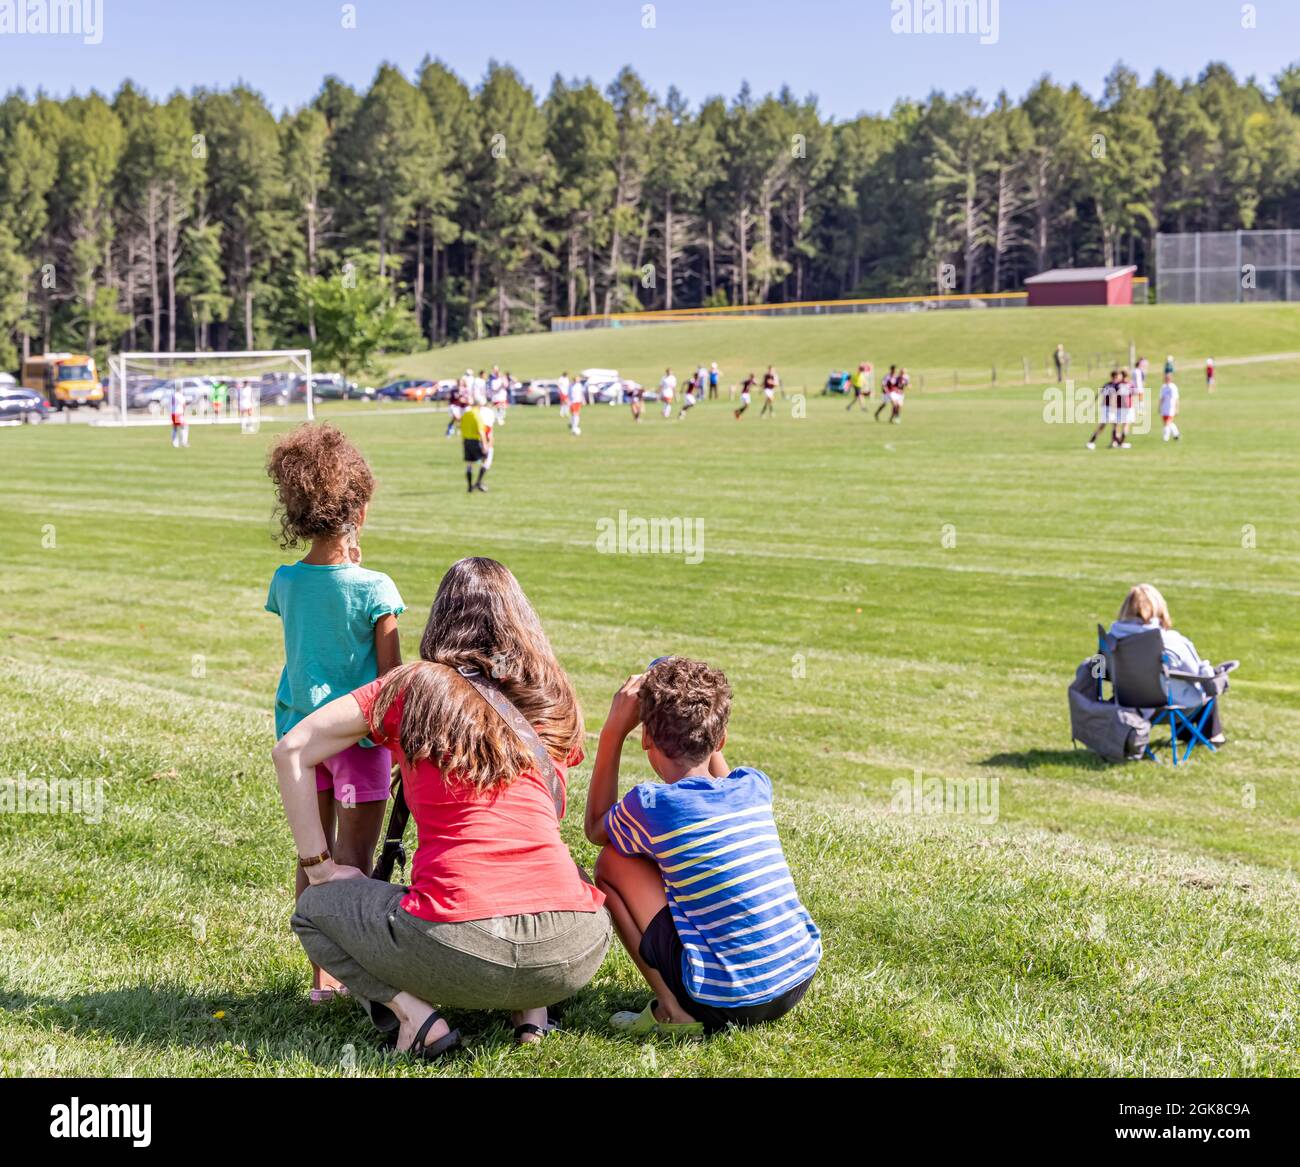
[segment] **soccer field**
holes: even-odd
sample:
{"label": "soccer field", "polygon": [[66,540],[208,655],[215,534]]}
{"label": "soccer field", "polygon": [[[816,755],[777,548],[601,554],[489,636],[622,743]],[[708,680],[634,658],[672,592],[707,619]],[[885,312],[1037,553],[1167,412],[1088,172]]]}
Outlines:
{"label": "soccer field", "polygon": [[[605,1018],[647,998],[633,964],[616,945],[595,981],[570,1004],[560,1038],[515,1049],[504,1015],[450,1014],[467,1034],[468,1056],[429,1068],[380,1054],[356,1005],[307,1006],[307,962],[288,928],[293,851],[270,764],[272,696],[282,659],[279,621],[261,609],[274,566],[297,556],[276,547],[263,455],[276,426],[253,436],[196,426],[189,451],[171,450],[165,430],[50,425],[0,431],[7,472],[0,513],[5,570],[0,577],[0,778],[83,782],[103,793],[102,814],[0,814],[0,1066],[5,1074],[180,1075],[1294,1075],[1300,1072],[1300,772],[1294,753],[1300,722],[1299,364],[1277,362],[1224,369],[1212,398],[1193,368],[1183,380],[1182,443],[1142,435],[1130,451],[1084,450],[1088,426],[1046,423],[1042,385],[910,394],[901,426],[878,424],[832,397],[778,402],[777,418],[734,421],[726,401],[702,404],[684,422],[632,424],[625,408],[589,406],[574,440],[553,410],[512,409],[485,495],[467,495],[444,415],[390,407],[326,407],[370,458],[380,484],[362,540],[366,563],[392,575],[409,607],[401,621],[404,658],[412,659],[437,580],[455,557],[483,553],[507,563],[535,603],[585,706],[590,751],[613,688],[658,654],[700,655],[726,671],[736,693],[727,760],[766,769],[776,784],[778,821],[797,884],[825,937],[826,959],[805,1003],[779,1025],[693,1044],[642,1044],[612,1035]],[[1227,749],[1175,769],[1168,762],[1108,766],[1070,745],[1065,688],[1133,582],[1155,582],[1203,656],[1243,660],[1226,701]],[[703,555],[601,553],[598,532],[621,515],[702,523]],[[975,780],[987,814],[909,814],[898,793],[918,780]],[[585,866],[595,860],[579,821],[589,764],[574,772],[565,836]],[[651,776],[629,746],[625,781]],[[1287,351],[1278,336],[1252,351]]]}

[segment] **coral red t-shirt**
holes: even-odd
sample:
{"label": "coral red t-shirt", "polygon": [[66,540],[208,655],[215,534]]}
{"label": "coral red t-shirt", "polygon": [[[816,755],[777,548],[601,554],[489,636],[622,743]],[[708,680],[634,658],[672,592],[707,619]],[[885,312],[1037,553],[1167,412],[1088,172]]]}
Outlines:
{"label": "coral red t-shirt", "polygon": [[[392,703],[381,725],[375,725],[370,714],[382,683],[381,679],[353,691],[376,744],[388,747],[400,765],[406,799],[417,828],[417,845],[411,869],[410,888],[401,905],[410,915],[433,922],[456,922],[553,911],[595,912],[604,902],[604,893],[584,881],[560,833],[554,803],[544,779],[528,770],[487,796],[465,785],[448,781],[438,767],[425,758],[412,766],[399,746],[402,695]],[[583,761],[579,750],[562,765],[556,764],[563,789],[567,780],[567,766]]]}

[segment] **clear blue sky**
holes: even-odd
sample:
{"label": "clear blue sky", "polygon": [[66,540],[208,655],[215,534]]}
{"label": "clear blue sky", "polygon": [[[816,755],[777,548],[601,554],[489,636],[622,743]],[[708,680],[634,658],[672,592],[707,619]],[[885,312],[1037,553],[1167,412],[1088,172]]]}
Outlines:
{"label": "clear blue sky", "polygon": [[891,0],[657,0],[653,28],[643,28],[643,0],[355,0],[355,28],[344,28],[344,4],[333,0],[80,0],[103,8],[102,42],[89,45],[74,37],[0,34],[0,86],[61,95],[94,87],[109,94],[128,76],[156,96],[198,85],[227,86],[240,79],[261,91],[276,110],[308,101],[331,72],[363,89],[383,60],[412,72],[425,53],[441,58],[470,83],[477,83],[491,58],[515,65],[536,91],[544,93],[555,73],[592,78],[602,86],[627,62],[660,94],[675,83],[694,104],[711,95],[733,96],[746,78],[758,94],[788,82],[798,95],[817,94],[822,111],[842,120],[862,111],[886,111],[898,97],[923,97],[935,87],[954,92],[973,87],[988,99],[1001,88],[1019,97],[1043,71],[1097,95],[1108,70],[1121,58],[1146,79],[1157,66],[1179,77],[1197,74],[1209,60],[1224,60],[1240,75],[1268,80],[1300,54],[1300,0],[1257,0],[1255,29],[1243,28],[1242,2],[1222,0],[999,0],[997,43],[983,46],[975,36],[893,34]]}

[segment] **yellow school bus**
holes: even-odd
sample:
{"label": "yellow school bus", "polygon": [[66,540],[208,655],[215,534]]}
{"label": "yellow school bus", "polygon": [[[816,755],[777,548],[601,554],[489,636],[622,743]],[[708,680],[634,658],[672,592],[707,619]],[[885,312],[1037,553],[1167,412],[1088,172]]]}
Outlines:
{"label": "yellow school bus", "polygon": [[27,358],[22,367],[22,386],[43,394],[51,407],[57,410],[88,405],[98,410],[103,406],[104,395],[94,361],[89,355],[69,353],[47,353]]}

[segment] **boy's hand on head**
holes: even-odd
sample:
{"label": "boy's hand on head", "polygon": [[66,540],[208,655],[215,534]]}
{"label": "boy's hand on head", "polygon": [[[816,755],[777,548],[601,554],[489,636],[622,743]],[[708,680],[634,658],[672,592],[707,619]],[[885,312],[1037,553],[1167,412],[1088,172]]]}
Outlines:
{"label": "boy's hand on head", "polygon": [[626,738],[640,724],[639,693],[643,674],[630,676],[615,694],[611,702],[610,710],[604,728],[622,738]]}

